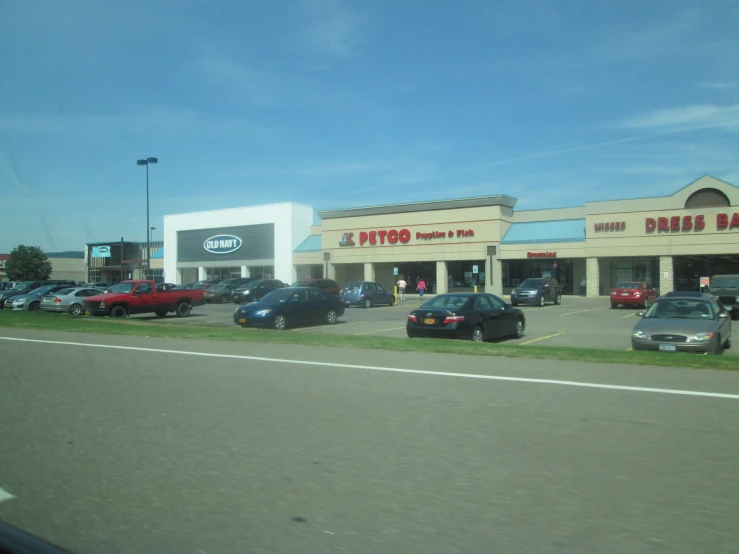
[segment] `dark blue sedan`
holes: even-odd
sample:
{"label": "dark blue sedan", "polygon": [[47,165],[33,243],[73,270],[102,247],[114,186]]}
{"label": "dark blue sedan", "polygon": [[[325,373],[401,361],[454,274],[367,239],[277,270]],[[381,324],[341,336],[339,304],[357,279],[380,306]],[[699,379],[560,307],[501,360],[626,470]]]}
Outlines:
{"label": "dark blue sedan", "polygon": [[289,326],[311,323],[317,323],[336,324],[337,318],[343,315],[345,309],[342,301],[336,296],[315,288],[304,288],[290,287],[275,290],[265,295],[257,302],[240,306],[234,313],[234,323],[243,327],[253,327],[270,328],[282,330]]}

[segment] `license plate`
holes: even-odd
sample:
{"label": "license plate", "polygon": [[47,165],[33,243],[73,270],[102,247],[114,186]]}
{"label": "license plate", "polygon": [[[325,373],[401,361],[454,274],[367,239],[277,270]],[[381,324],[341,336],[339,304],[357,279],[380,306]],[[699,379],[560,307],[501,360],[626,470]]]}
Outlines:
{"label": "license plate", "polygon": [[425,318],[424,320],[424,324],[429,324],[431,325],[435,323],[435,318]]}
{"label": "license plate", "polygon": [[668,352],[676,352],[677,348],[675,344],[660,344],[659,347],[659,351]]}
{"label": "license plate", "polygon": [[239,321],[239,323],[246,323],[246,319],[242,318],[240,318]]}
{"label": "license plate", "polygon": [[621,295],[622,296],[627,296],[630,294],[626,292],[622,292]]}

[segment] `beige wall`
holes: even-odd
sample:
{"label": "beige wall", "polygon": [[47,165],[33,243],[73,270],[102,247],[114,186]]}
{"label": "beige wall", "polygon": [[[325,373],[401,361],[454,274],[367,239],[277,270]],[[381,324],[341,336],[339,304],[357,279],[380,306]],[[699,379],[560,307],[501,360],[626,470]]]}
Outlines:
{"label": "beige wall", "polygon": [[52,273],[49,279],[54,279],[80,281],[86,281],[85,262],[83,258],[48,258],[52,265]]}

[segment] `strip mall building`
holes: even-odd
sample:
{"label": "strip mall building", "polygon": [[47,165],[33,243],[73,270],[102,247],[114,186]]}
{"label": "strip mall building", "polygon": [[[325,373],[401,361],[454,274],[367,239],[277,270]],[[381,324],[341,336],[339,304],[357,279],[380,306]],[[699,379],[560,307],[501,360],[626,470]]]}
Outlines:
{"label": "strip mall building", "polygon": [[[259,258],[260,272],[246,266],[229,269],[229,275],[271,275],[284,281],[321,277],[333,278],[341,285],[353,280],[370,280],[391,288],[401,275],[413,285],[423,277],[436,293],[477,288],[504,295],[527,277],[554,277],[562,284],[564,294],[575,294],[582,280],[586,279],[588,296],[607,294],[618,281],[647,281],[663,293],[672,290],[698,290],[701,277],[739,272],[739,188],[707,175],[665,197],[589,202],[577,207],[521,211],[515,210],[516,199],[505,195],[322,211],[318,213],[322,224],[310,227],[303,206],[237,208],[228,211],[229,228],[219,229],[213,223],[225,220],[208,212],[165,217],[165,271],[175,273],[177,282],[190,282],[196,275],[201,278],[219,267],[219,252],[199,253],[199,243],[186,246],[187,237],[224,236],[233,237],[258,214],[261,224],[273,225],[274,231],[262,237],[269,245],[245,244],[250,249],[265,250],[259,256],[228,254],[233,259]],[[177,260],[177,253],[187,251],[189,259]],[[253,240],[260,240],[261,234],[252,232]],[[269,213],[283,217],[264,218]]]}

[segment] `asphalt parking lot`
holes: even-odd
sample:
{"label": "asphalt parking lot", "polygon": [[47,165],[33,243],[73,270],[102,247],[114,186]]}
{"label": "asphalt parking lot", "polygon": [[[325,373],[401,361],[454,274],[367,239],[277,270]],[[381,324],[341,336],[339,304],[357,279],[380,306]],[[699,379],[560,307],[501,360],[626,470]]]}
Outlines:
{"label": "asphalt parking lot", "polygon": [[[565,296],[560,306],[548,304],[544,307],[521,307],[526,316],[526,330],[522,339],[507,339],[505,344],[562,346],[622,350],[629,350],[631,331],[636,321],[636,313],[640,310],[633,308],[610,309],[609,297],[589,298],[574,296]],[[327,333],[360,336],[406,337],[405,324],[407,313],[423,303],[417,295],[413,295],[395,306],[377,306],[369,309],[350,307],[335,325],[321,325],[292,328],[285,331],[296,333]],[[183,319],[170,316],[162,320],[148,315],[135,317],[163,324],[200,324],[216,326],[233,326],[232,315],[237,306],[233,304],[209,304],[193,309],[191,317]],[[737,355],[737,350],[735,346],[724,354]],[[738,328],[739,322],[735,321],[734,326]]]}

